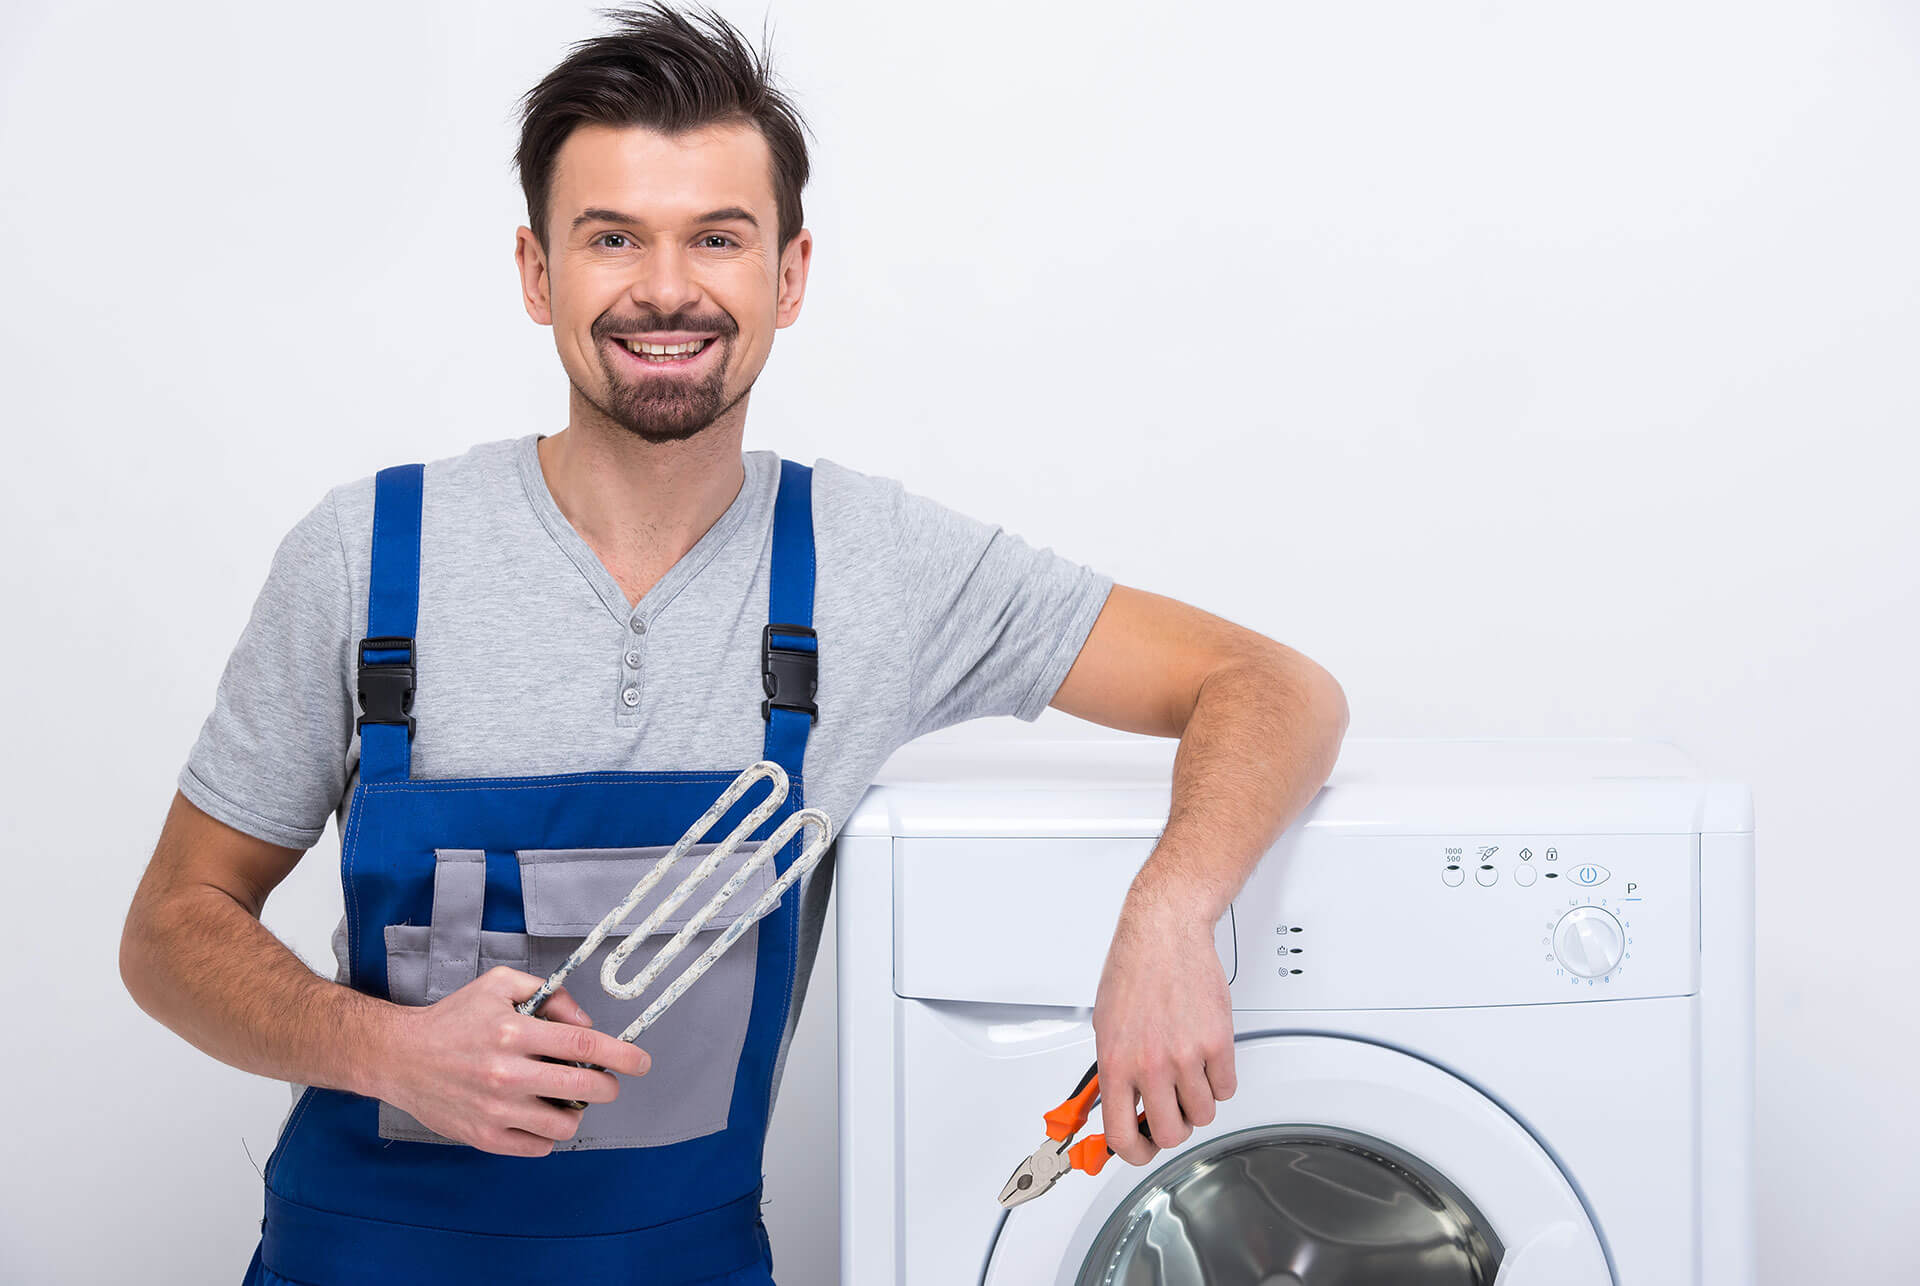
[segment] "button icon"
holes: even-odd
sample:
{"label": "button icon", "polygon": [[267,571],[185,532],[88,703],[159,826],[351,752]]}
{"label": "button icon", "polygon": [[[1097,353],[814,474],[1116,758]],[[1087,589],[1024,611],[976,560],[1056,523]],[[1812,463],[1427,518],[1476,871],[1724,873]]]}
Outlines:
{"label": "button icon", "polygon": [[1577,884],[1590,887],[1603,883],[1610,877],[1610,873],[1605,867],[1590,863],[1581,865],[1571,872],[1570,877]]}
{"label": "button icon", "polygon": [[1515,882],[1522,886],[1530,886],[1535,882],[1536,874],[1535,869],[1529,865],[1523,865],[1515,870]]}
{"label": "button icon", "polygon": [[1483,865],[1475,872],[1477,882],[1483,886],[1491,886],[1497,881],[1498,873],[1497,869],[1490,865]]}
{"label": "button icon", "polygon": [[1460,886],[1464,879],[1464,871],[1456,864],[1447,866],[1442,873],[1443,882],[1449,886]]}

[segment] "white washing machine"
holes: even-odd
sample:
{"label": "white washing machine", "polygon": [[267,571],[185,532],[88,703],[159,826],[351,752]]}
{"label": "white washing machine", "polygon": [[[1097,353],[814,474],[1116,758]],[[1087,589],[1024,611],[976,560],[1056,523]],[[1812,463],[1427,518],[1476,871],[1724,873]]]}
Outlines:
{"label": "white washing machine", "polygon": [[1091,1009],[1118,909],[1168,816],[1173,741],[919,741],[896,754],[840,834],[837,851],[843,1286],[1451,1286],[1746,1286],[1753,1281],[1752,1094],[1752,803],[1746,786],[1704,781],[1669,743],[1615,740],[1430,741],[1351,738],[1327,786],[1262,859],[1215,932],[1235,1012],[1237,1091],[1211,1123],[1141,1168],[1112,1157],[1097,1176],[1071,1170],[1046,1194],[1006,1211],[997,1199],[1015,1165],[1046,1137],[1041,1115],[1071,1094],[1094,1057]]}

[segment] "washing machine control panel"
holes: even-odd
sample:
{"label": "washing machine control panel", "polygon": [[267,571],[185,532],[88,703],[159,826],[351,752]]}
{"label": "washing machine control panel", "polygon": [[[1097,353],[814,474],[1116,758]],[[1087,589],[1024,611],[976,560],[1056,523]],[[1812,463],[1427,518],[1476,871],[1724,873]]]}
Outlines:
{"label": "washing machine control panel", "polygon": [[1696,835],[1548,835],[1376,836],[1316,834],[1310,829],[1289,835],[1261,860],[1232,906],[1239,965],[1231,987],[1236,1008],[1351,1008],[1492,1005],[1682,995],[1697,991],[1699,942]]}

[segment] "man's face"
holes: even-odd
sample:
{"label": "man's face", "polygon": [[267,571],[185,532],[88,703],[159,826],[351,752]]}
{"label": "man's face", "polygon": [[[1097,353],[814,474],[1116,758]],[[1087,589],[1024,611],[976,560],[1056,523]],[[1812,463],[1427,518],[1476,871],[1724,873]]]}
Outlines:
{"label": "man's face", "polygon": [[[812,238],[803,230],[778,259],[770,155],[763,137],[752,125],[711,126],[676,138],[642,127],[582,125],[569,134],[557,157],[548,210],[549,252],[543,256],[529,228],[519,228],[517,251],[529,316],[553,327],[559,356],[577,393],[608,419],[651,443],[693,437],[746,397],[769,355],[774,330],[792,323],[799,311]],[[660,359],[634,353],[623,340],[677,346],[700,341],[698,351]]]}

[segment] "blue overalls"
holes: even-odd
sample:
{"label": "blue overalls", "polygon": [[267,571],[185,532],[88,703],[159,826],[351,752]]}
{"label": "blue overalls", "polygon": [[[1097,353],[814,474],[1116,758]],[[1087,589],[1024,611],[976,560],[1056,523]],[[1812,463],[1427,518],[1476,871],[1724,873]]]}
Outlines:
{"label": "blue overalls", "polygon": [[[546,1157],[505,1156],[442,1138],[391,1105],[349,1092],[309,1086],[294,1104],[265,1168],[265,1217],[246,1286],[384,1284],[469,1286],[486,1281],[584,1282],[641,1286],[771,1286],[772,1254],[759,1210],[773,1071],[793,989],[800,898],[793,888],[639,1042],[654,1056],[647,1075],[620,1078],[623,1101],[664,1071],[680,1078],[670,1143],[640,1144],[654,1116],[594,1135],[595,1114],[621,1103],[588,1105],[577,1140],[559,1142]],[[492,958],[544,977],[748,764],[697,771],[584,771],[545,776],[417,779],[409,775],[423,465],[384,468],[376,476],[367,637],[360,642],[361,758],[341,854],[352,987],[398,1003],[427,1003],[477,976]],[[814,567],[809,468],[782,460],[774,518],[768,624],[762,636],[764,757],[781,765],[791,781],[787,799],[751,838],[760,839],[803,804],[802,759],[813,716],[818,647],[811,627]],[[736,957],[737,980],[717,983],[695,1019],[722,1017],[714,998],[737,997],[734,1035],[710,1041],[712,1022],[683,1024],[687,1049],[701,1048],[708,1065],[675,1068],[675,1050],[654,1043]],[[650,994],[622,1009],[601,991],[597,956],[581,966],[567,988],[603,1031],[618,1032]],[[722,839],[771,789],[757,782],[708,834]],[[725,866],[661,930],[674,929],[722,883]],[[727,907],[746,906],[774,876],[765,868]],[[657,985],[668,983],[705,945],[698,936]],[[775,856],[774,871],[784,871],[799,853],[804,831]],[[609,951],[637,921],[645,903],[600,946]],[[667,939],[642,945],[635,968]]]}

